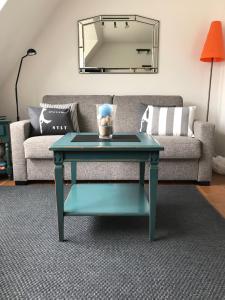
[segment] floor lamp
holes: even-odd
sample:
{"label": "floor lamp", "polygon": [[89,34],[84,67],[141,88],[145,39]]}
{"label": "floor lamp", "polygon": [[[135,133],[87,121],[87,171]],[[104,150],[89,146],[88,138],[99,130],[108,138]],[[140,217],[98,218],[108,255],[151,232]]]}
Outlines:
{"label": "floor lamp", "polygon": [[223,38],[222,25],[220,21],[213,21],[211,24],[201,55],[200,60],[204,62],[209,62],[211,63],[210,74],[209,84],[208,97],[207,109],[206,120],[208,123],[209,115],[210,100],[211,90],[211,85],[212,77],[213,63],[216,62],[220,62],[224,60],[225,58],[225,54],[224,43]]}
{"label": "floor lamp", "polygon": [[18,72],[15,85],[15,91],[16,101],[16,105],[17,121],[21,120],[20,119],[19,115],[18,100],[18,83],[20,74],[23,61],[23,59],[29,56],[32,56],[37,54],[36,50],[32,49],[28,49],[26,55],[22,56],[20,63]]}

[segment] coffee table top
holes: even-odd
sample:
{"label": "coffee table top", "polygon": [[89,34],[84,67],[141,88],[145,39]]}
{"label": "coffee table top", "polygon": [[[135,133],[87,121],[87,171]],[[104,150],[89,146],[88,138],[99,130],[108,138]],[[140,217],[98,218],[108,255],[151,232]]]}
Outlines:
{"label": "coffee table top", "polygon": [[[54,151],[100,151],[104,150],[105,151],[112,151],[110,150],[117,151],[123,150],[130,151],[160,151],[165,149],[160,145],[153,137],[148,135],[145,133],[135,133],[140,141],[138,142],[113,142],[109,140],[103,140],[99,142],[72,142],[76,135],[96,135],[96,133],[84,132],[86,133],[68,133],[62,137],[60,139],[50,146],[49,150]],[[132,133],[115,133],[115,135],[128,135]]]}

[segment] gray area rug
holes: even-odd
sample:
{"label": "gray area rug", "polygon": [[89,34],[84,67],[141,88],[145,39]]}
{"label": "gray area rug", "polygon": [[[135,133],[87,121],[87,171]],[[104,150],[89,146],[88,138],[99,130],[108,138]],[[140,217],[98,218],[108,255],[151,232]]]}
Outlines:
{"label": "gray area rug", "polygon": [[65,238],[69,241],[62,243],[58,242],[55,198],[53,185],[44,184],[19,187],[0,187],[0,299],[177,299],[225,299],[225,220],[207,203],[194,186],[174,186],[163,185],[159,187],[159,197],[157,211],[157,242],[148,242],[147,218],[121,217],[66,217],[65,222]]}

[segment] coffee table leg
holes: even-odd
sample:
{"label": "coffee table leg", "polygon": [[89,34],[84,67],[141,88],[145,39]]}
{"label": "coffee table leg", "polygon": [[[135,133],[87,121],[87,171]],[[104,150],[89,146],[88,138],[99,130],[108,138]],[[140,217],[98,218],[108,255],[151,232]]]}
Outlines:
{"label": "coffee table leg", "polygon": [[144,185],[144,181],[145,169],[145,162],[140,162],[139,167],[139,181],[141,185]]}
{"label": "coffee table leg", "polygon": [[158,166],[159,156],[159,152],[153,152],[151,155],[150,161],[151,165],[150,164],[149,179],[149,201],[150,211],[149,230],[149,237],[150,241],[153,241],[155,238],[156,215],[157,195],[158,175]]}
{"label": "coffee table leg", "polygon": [[71,164],[71,179],[72,185],[75,184],[76,184],[76,177],[77,169],[77,165],[76,161],[72,161]]}
{"label": "coffee table leg", "polygon": [[63,158],[62,154],[58,153],[55,153],[54,157],[55,165],[55,181],[56,195],[57,205],[58,221],[58,225],[59,241],[63,241],[64,239],[64,171]]}

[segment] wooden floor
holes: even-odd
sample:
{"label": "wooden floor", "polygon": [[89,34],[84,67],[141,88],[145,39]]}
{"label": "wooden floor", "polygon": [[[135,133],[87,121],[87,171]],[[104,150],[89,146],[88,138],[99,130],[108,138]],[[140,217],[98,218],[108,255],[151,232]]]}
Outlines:
{"label": "wooden floor", "polygon": [[212,206],[225,218],[225,176],[214,174],[213,173],[213,178],[212,182],[210,186],[197,186],[199,190]]}
{"label": "wooden floor", "polygon": [[[199,190],[208,202],[225,218],[225,176],[217,175],[218,174],[213,174],[213,178],[212,182],[210,186],[201,186],[197,185],[198,190]],[[15,185],[14,181],[9,181],[8,179],[0,178],[0,186],[13,186]],[[178,184],[176,183],[171,183],[174,184]]]}

